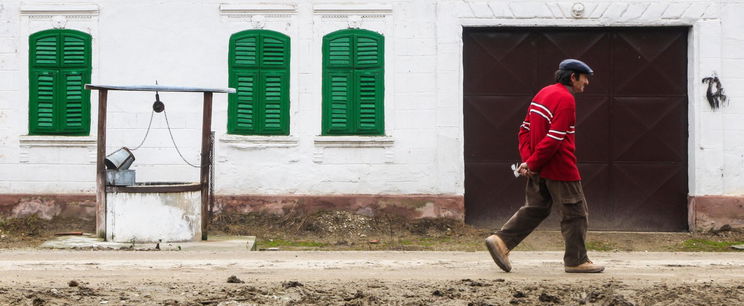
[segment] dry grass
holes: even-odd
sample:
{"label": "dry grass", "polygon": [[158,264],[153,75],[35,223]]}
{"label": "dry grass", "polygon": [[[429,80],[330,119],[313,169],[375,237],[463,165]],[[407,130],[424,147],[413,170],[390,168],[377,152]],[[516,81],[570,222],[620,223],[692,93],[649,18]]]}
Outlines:
{"label": "dry grass", "polygon": [[[235,214],[221,214],[216,216],[210,225],[210,235],[256,235],[258,249],[277,248],[281,250],[412,250],[451,251],[483,251],[483,238],[491,234],[491,229],[473,227],[456,220],[444,218],[429,218],[410,220],[398,216],[386,215],[372,217],[359,215],[343,211],[321,211],[310,215],[291,213],[281,215],[261,213]],[[733,229],[704,233],[645,233],[623,232],[589,232],[587,239],[587,248],[591,251],[737,251],[729,246],[736,244],[744,244],[744,231]],[[24,218],[0,219],[0,248],[13,248],[34,247],[53,237],[55,233],[67,231],[94,232],[95,221],[70,218],[58,218],[51,220],[44,220],[34,216]],[[517,251],[560,251],[564,248],[561,234],[557,231],[535,231],[517,247]]]}

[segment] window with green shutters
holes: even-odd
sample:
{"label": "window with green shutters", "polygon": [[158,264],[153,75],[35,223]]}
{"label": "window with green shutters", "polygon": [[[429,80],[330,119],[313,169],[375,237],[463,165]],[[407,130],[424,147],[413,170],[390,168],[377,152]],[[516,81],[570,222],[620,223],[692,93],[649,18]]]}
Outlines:
{"label": "window with green shutters", "polygon": [[29,38],[29,135],[89,135],[90,125],[90,91],[84,89],[84,84],[90,83],[91,68],[91,38],[88,34],[73,30],[55,29],[34,33]]}
{"label": "window with green shutters", "polygon": [[322,131],[323,135],[384,135],[384,36],[371,31],[358,29],[348,29],[334,32],[325,36],[323,40],[323,104]]}
{"label": "window with green shutters", "polygon": [[236,93],[228,95],[228,133],[232,134],[255,135],[289,135],[289,83],[290,41],[289,37],[281,33],[267,30],[248,30],[231,35],[229,46],[229,87],[237,89]]}

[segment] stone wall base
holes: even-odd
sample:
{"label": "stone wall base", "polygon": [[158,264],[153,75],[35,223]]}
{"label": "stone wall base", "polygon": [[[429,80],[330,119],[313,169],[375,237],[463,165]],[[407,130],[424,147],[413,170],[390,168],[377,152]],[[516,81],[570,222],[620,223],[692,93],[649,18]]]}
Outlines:
{"label": "stone wall base", "polygon": [[744,229],[744,196],[692,196],[688,198],[688,220],[691,231],[703,231],[716,230],[728,225],[732,228]]}
{"label": "stone wall base", "polygon": [[[215,196],[214,213],[239,213],[262,212],[282,215],[290,213],[309,214],[322,210],[342,210],[368,216],[391,214],[411,218],[441,217],[464,220],[464,197],[454,195],[340,195],[326,196],[304,195],[236,195],[226,196]],[[0,218],[15,218],[36,215],[40,218],[49,220],[55,217],[72,217],[86,219],[95,219],[95,194],[62,195],[2,194],[0,198]],[[744,229],[744,196],[693,196],[688,199],[688,221],[691,231],[703,231],[719,229],[726,225],[735,228]]]}
{"label": "stone wall base", "polygon": [[96,198],[94,194],[75,194],[71,195],[39,194],[0,194],[0,217],[5,218],[17,218],[35,215],[42,219],[49,220],[55,217],[68,217],[86,219],[95,219],[96,207]]}
{"label": "stone wall base", "polygon": [[[441,217],[464,220],[464,196],[448,195],[344,195],[334,196],[296,195],[233,195],[231,196],[215,196],[214,213],[239,213],[262,212],[282,215],[289,213],[309,214],[322,210],[342,210],[368,216],[391,214],[411,218]],[[55,217],[64,217],[95,218],[95,195],[91,194],[67,195],[60,195],[2,194],[0,198],[0,217],[7,218],[13,218],[24,217],[36,214],[40,218],[49,220]]]}
{"label": "stone wall base", "polygon": [[373,216],[383,214],[391,214],[411,218],[443,217],[464,220],[464,200],[463,196],[441,195],[355,195],[321,196],[298,195],[278,196],[250,195],[240,195],[236,196],[218,196],[215,200],[215,213],[226,212],[235,213],[264,212],[277,214],[300,213],[310,214],[322,210],[340,210],[349,211],[360,215]]}

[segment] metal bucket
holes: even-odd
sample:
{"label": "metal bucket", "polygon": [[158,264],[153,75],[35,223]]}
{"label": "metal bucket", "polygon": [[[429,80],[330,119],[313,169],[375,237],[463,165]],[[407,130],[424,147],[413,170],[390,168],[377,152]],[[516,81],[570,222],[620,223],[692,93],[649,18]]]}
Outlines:
{"label": "metal bucket", "polygon": [[107,169],[121,170],[125,170],[129,168],[133,162],[134,162],[135,158],[131,151],[127,147],[122,147],[122,148],[108,155],[105,160],[105,165]]}

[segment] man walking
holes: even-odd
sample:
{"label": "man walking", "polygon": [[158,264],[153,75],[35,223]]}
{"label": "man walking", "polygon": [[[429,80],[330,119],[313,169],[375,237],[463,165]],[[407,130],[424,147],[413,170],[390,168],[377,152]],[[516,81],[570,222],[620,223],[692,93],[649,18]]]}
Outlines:
{"label": "man walking", "polygon": [[555,75],[555,84],[547,86],[539,91],[528,108],[526,117],[519,130],[519,150],[522,162],[516,171],[521,175],[527,177],[526,194],[526,202],[506,223],[501,229],[486,239],[486,246],[497,265],[506,272],[511,271],[511,264],[508,258],[509,251],[514,248],[525,238],[550,214],[552,204],[558,205],[562,216],[561,230],[565,243],[564,266],[567,273],[595,273],[604,271],[604,267],[591,262],[587,256],[585,241],[587,226],[587,207],[576,162],[575,149],[575,134],[576,112],[574,95],[582,92],[589,83],[588,77],[593,74],[592,68],[580,60],[567,59],[560,63]]}

